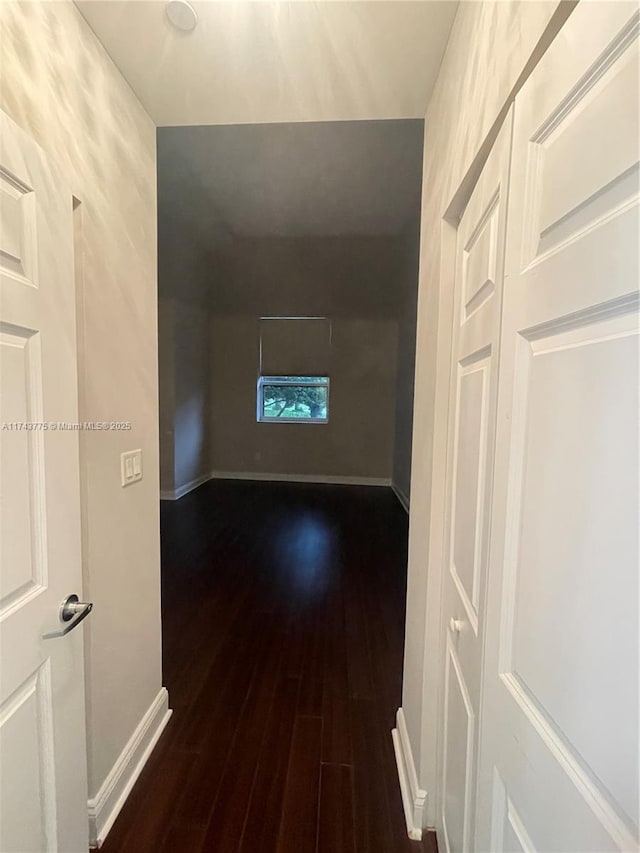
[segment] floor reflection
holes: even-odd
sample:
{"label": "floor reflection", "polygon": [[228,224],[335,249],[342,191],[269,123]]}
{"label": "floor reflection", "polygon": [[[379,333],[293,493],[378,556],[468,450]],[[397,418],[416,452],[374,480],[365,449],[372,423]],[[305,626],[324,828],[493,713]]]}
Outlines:
{"label": "floor reflection", "polygon": [[292,591],[310,600],[322,595],[335,575],[339,558],[338,537],[335,529],[327,518],[318,513],[304,511],[293,517],[289,517],[276,527],[273,539],[274,557],[277,567],[283,574]]}

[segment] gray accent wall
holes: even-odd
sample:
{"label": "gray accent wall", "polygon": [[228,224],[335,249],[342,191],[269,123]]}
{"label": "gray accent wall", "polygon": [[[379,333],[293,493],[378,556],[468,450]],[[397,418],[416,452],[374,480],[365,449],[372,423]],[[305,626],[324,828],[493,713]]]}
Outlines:
{"label": "gray accent wall", "polygon": [[[162,491],[173,493],[215,472],[239,475],[290,475],[323,478],[364,478],[397,483],[404,495],[409,493],[418,246],[423,124],[419,121],[190,128],[158,129],[161,465]],[[256,385],[259,373],[259,321],[261,316],[327,316],[332,323],[330,416],[328,424],[290,423],[277,424],[256,422]],[[239,192],[233,196],[234,174]],[[301,184],[308,196],[300,198]]]}

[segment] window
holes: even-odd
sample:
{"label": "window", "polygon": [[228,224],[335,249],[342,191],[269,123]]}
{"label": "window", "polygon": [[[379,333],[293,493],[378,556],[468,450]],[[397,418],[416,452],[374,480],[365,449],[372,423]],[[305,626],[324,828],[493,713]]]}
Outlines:
{"label": "window", "polygon": [[261,376],[258,381],[257,392],[257,421],[262,422],[270,422],[327,423],[329,418],[329,378],[325,376]]}

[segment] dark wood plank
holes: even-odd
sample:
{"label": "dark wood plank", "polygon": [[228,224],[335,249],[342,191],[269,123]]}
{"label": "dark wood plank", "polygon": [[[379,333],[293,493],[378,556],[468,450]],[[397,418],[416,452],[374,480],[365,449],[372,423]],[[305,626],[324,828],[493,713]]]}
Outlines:
{"label": "dark wood plank", "polygon": [[202,853],[206,830],[200,827],[190,826],[178,823],[173,823],[165,838],[162,848],[162,853]]}
{"label": "dark wood plank", "polygon": [[209,819],[209,828],[205,841],[205,848],[220,853],[234,853],[238,850],[239,840],[242,836],[247,814],[247,805],[251,800],[257,768],[274,697],[281,698],[275,693],[283,657],[284,637],[281,633],[273,632],[267,635],[262,652],[262,664],[259,668],[239,718],[235,737],[230,749],[225,769],[221,779],[219,792]]}
{"label": "dark wood plank", "polygon": [[354,760],[354,802],[356,837],[356,848],[359,853],[390,853],[397,850],[402,841],[394,836],[389,818],[386,788],[382,777],[383,761],[383,747],[376,723],[376,712],[374,700],[356,698],[350,702],[353,736]]}
{"label": "dark wood plank", "polygon": [[323,631],[324,627],[322,610],[317,608],[307,616],[307,630],[305,640],[305,646],[298,703],[298,714],[305,716],[322,716],[323,676]]}
{"label": "dark wood plank", "polygon": [[[154,804],[151,809],[142,808],[138,815],[138,819],[131,822],[119,844],[115,849],[124,853],[138,853],[138,851],[149,851],[157,849],[168,828],[173,814],[175,802],[180,793],[182,781],[188,769],[192,757],[187,753],[175,753],[161,772],[146,780],[145,799]],[[115,836],[108,841],[116,843]]]}
{"label": "dark wood plank", "polygon": [[435,831],[428,831],[423,834],[422,847],[421,853],[438,853],[437,837]]}
{"label": "dark wood plank", "polygon": [[351,742],[351,725],[349,709],[349,700],[347,696],[327,689],[324,694],[323,699],[322,717],[323,721],[321,758],[323,762],[337,764],[352,764],[353,758]]}
{"label": "dark wood plank", "polygon": [[349,682],[347,669],[345,619],[344,614],[344,597],[341,584],[329,598],[324,627],[325,637],[322,710],[323,724],[322,749],[322,761],[329,764],[352,764],[351,736],[351,728],[349,712]]}
{"label": "dark wood plank", "polygon": [[352,768],[345,765],[333,765],[323,764],[321,768],[320,801],[318,824],[318,853],[355,853],[354,816],[352,790]]}
{"label": "dark wood plank", "polygon": [[271,853],[276,849],[282,814],[282,807],[287,776],[299,686],[299,680],[290,678],[283,678],[279,684],[270,713],[262,749],[258,762],[252,795],[248,805],[246,821],[239,847],[240,853]]}
{"label": "dark wood plank", "polygon": [[194,713],[187,731],[189,741],[198,738],[199,752],[189,770],[177,808],[178,819],[184,823],[204,826],[208,824],[224,779],[224,773],[235,738],[243,739],[245,732],[239,732],[240,721],[246,719],[242,712],[248,702],[254,675],[267,660],[268,650],[263,641],[264,631],[270,618],[260,614],[255,619],[238,655],[230,657],[220,663],[226,670],[226,677],[218,679],[214,673],[210,678],[206,692],[194,706]]}
{"label": "dark wood plank", "polygon": [[278,853],[315,853],[316,846],[320,775],[321,719],[314,717],[297,717],[295,725],[282,810],[282,818],[277,847]]}
{"label": "dark wood plank", "polygon": [[164,677],[175,713],[103,846],[103,853],[356,853],[437,853],[434,835],[420,843],[409,841],[406,833],[390,733],[401,697],[408,520],[389,489],[213,481],[175,502],[161,504]]}

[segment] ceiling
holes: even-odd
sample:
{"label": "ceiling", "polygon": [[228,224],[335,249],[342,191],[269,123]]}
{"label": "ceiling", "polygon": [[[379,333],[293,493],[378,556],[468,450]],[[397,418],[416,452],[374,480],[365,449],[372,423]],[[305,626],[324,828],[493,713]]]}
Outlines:
{"label": "ceiling", "polygon": [[357,120],[424,117],[458,4],[452,0],[386,0],[267,2],[247,2],[243,0],[191,0],[200,20],[192,33],[180,33],[168,22],[162,0],[75,0],[81,12],[158,126]]}
{"label": "ceiling", "polygon": [[420,215],[423,130],[423,120],[368,121],[169,128],[158,128],[158,196],[161,236],[188,231],[190,239],[200,239],[209,247],[230,237],[265,236],[285,236],[396,235]]}

